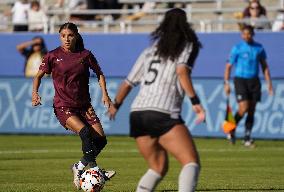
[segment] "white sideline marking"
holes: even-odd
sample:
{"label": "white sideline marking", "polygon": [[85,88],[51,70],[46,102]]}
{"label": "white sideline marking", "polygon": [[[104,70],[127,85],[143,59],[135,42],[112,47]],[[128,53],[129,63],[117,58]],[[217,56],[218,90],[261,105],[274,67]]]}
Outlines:
{"label": "white sideline marking", "polygon": [[[26,154],[30,153],[34,154],[45,153],[78,153],[82,151],[78,150],[52,150],[44,149],[40,149],[38,150],[4,150],[0,151],[0,154]],[[230,149],[226,148],[220,149],[200,149],[197,151],[202,152],[214,152],[218,153],[227,152],[250,152],[253,150],[257,150],[259,149],[273,151],[284,151],[284,148],[276,148],[270,147],[272,148],[263,147],[265,148],[247,149],[248,148],[239,149]],[[104,150],[103,153],[138,153],[138,150],[134,149],[131,149],[127,150]]]}
{"label": "white sideline marking", "polygon": [[[37,154],[38,153],[64,153],[62,152],[67,153],[73,153],[82,152],[78,150],[52,150],[42,149],[40,150],[14,150],[4,151],[0,151],[0,154],[18,154],[33,153]],[[104,153],[124,153],[128,152],[132,153],[136,153],[139,151],[137,150],[105,150]]]}

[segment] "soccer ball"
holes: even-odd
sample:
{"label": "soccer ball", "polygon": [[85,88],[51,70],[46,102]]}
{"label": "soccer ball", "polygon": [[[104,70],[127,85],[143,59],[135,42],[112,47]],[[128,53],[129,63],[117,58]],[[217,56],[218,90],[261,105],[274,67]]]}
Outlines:
{"label": "soccer ball", "polygon": [[80,182],[80,184],[83,191],[88,192],[99,192],[103,189],[105,182],[104,177],[103,179],[102,173],[101,173],[97,170],[91,168],[87,170],[81,175]]}

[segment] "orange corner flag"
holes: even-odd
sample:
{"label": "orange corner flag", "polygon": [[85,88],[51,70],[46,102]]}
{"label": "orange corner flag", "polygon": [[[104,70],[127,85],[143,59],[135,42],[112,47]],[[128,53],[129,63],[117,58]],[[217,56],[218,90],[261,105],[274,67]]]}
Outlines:
{"label": "orange corner flag", "polygon": [[227,99],[227,103],[226,110],[225,119],[222,125],[222,126],[224,133],[228,134],[229,133],[235,129],[236,129],[236,124],[235,119],[233,114],[232,109],[229,103],[229,99]]}

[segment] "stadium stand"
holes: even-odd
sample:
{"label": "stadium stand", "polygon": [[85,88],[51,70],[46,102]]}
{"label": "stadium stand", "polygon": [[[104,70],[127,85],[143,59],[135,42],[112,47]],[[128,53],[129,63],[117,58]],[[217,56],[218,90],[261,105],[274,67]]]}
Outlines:
{"label": "stadium stand", "polygon": [[[123,4],[122,9],[97,9],[75,10],[70,10],[66,7],[59,8],[54,6],[56,4],[56,0],[41,0],[40,2],[49,18],[48,24],[50,33],[56,32],[59,25],[69,20],[71,14],[89,15],[93,15],[95,19],[81,20],[76,20],[76,22],[80,27],[82,32],[101,32],[105,33],[114,32],[124,33],[141,32],[148,32],[154,29],[161,20],[163,14],[168,8],[168,3],[174,4],[179,7],[183,7],[188,14],[188,17],[196,30],[202,32],[211,32],[234,31],[238,30],[237,23],[241,22],[235,16],[243,10],[247,5],[247,1],[243,0],[146,0],[118,0],[119,3]],[[16,0],[2,0],[0,3],[0,32],[12,32],[11,15],[6,14],[15,1]],[[261,0],[261,4],[266,8],[268,18],[272,24],[280,10],[284,8],[284,0]],[[142,8],[138,4],[142,4],[148,2],[155,3],[155,7],[147,10],[140,15],[142,16],[133,18],[132,20],[130,16],[141,12]],[[115,19],[111,16],[115,14],[120,16]]]}

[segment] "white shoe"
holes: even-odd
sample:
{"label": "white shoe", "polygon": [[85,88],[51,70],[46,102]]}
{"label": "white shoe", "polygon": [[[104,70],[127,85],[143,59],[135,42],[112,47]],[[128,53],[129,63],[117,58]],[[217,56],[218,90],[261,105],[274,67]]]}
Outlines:
{"label": "white shoe", "polygon": [[98,167],[94,167],[96,168],[91,168],[99,172],[103,177],[105,181],[111,180],[109,179],[111,178],[117,173],[113,170],[109,170],[107,171]]}
{"label": "white shoe", "polygon": [[253,140],[247,140],[249,141],[244,141],[244,143],[243,143],[245,147],[251,148],[255,148],[256,147]]}
{"label": "white shoe", "polygon": [[107,178],[106,180],[109,180],[117,173],[113,170],[111,170],[105,171],[104,170],[102,171],[103,173]]}
{"label": "white shoe", "polygon": [[229,144],[235,145],[236,141],[236,139],[235,134],[231,133],[227,134],[227,140],[231,143]]}
{"label": "white shoe", "polygon": [[81,189],[80,182],[80,178],[84,171],[85,170],[79,170],[78,168],[78,164],[76,163],[72,165],[71,169],[73,173],[74,178],[73,181],[74,185],[77,190],[80,190]]}

